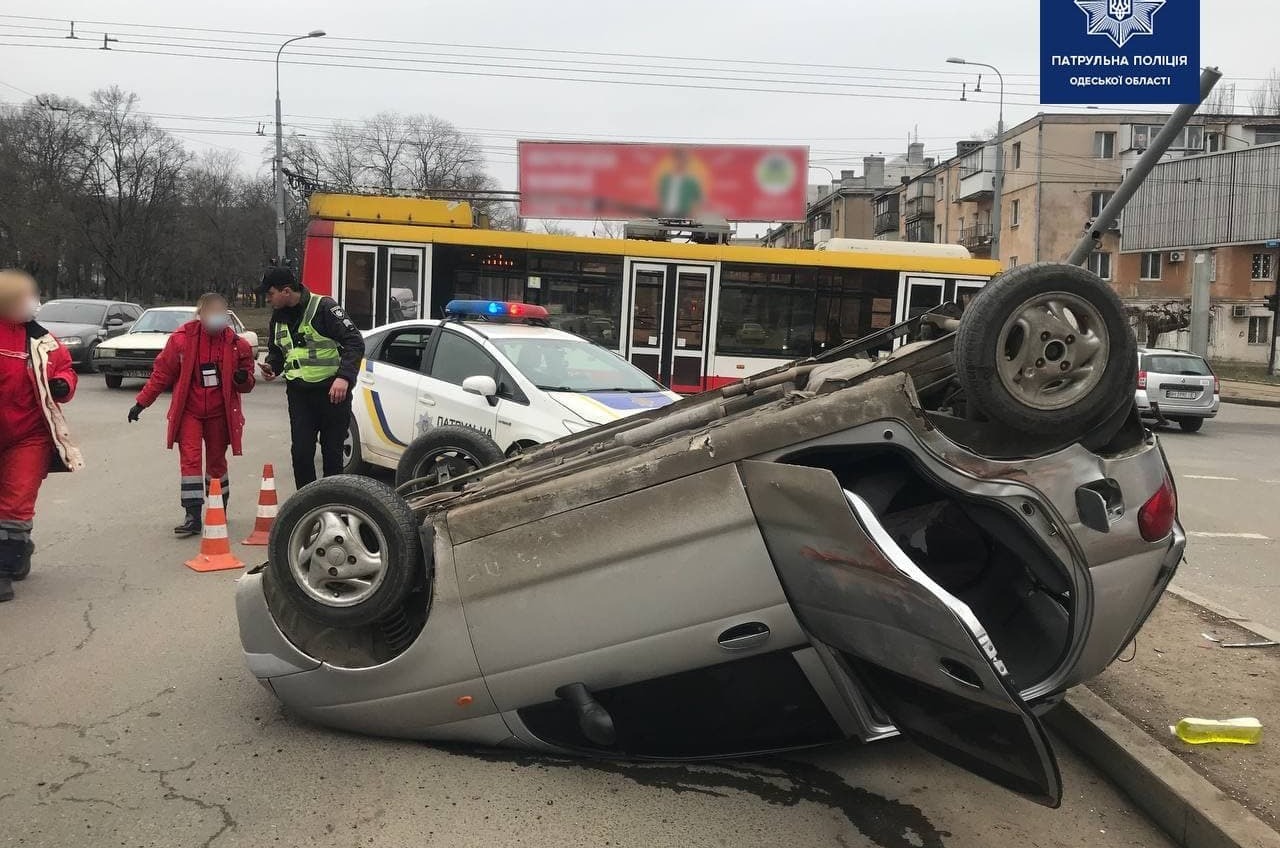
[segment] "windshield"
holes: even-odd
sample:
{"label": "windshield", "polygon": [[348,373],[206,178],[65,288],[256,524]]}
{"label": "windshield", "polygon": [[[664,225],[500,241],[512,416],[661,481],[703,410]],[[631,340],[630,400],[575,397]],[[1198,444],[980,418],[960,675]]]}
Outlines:
{"label": "windshield", "polygon": [[57,323],[101,325],[104,319],[106,308],[104,304],[63,301],[52,301],[42,306],[38,314],[38,321],[49,323]]}
{"label": "windshield", "polygon": [[131,333],[172,333],[183,324],[195,318],[195,309],[188,310],[148,310],[135,322],[131,329]]}
{"label": "windshield", "polygon": [[542,390],[590,393],[614,391],[633,392],[660,392],[663,388],[641,371],[614,353],[585,341],[561,339],[512,338],[491,340],[492,344],[508,358],[520,372]]}
{"label": "windshield", "polygon": [[1174,355],[1149,355],[1144,358],[1144,370],[1156,373],[1165,374],[1195,376],[1211,376],[1212,372],[1205,361],[1198,357]]}

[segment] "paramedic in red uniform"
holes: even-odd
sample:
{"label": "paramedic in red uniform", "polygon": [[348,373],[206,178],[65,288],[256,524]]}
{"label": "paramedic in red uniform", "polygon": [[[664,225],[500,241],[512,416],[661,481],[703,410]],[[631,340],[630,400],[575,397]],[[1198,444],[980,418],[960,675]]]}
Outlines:
{"label": "paramedic in red uniform", "polygon": [[180,501],[187,514],[183,523],[174,528],[174,533],[184,537],[201,533],[202,508],[210,479],[219,477],[225,505],[229,492],[226,451],[229,446],[237,457],[242,451],[243,418],[240,395],[251,391],[254,385],[252,347],[230,327],[226,301],[220,294],[208,293],[198,298],[196,319],[181,326],[171,336],[154,364],[152,376],[137,396],[127,418],[131,423],[166,390],[173,389],[168,416],[167,443],[169,448],[178,443],[180,467]]}
{"label": "paramedic in red uniform", "polygon": [[50,470],[74,471],[84,467],[80,452],[71,442],[60,405],[71,399],[77,382],[70,355],[62,344],[34,320],[39,303],[35,281],[25,272],[0,270],[0,399],[0,516],[0,602],[14,599],[12,581],[26,578],[34,549],[31,534],[36,498],[43,480]]}

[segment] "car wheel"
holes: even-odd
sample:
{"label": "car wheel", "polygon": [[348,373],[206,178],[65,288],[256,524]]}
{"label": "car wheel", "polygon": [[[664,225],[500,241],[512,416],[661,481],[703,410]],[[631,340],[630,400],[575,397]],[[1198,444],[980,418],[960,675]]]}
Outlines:
{"label": "car wheel", "polygon": [[104,378],[107,388],[112,389],[117,389],[122,387],[123,379],[123,375],[113,374],[104,374]]}
{"label": "car wheel", "polygon": [[1204,422],[1204,418],[1179,418],[1177,422],[1182,431],[1190,433],[1198,432],[1203,426]]}
{"label": "car wheel", "polygon": [[369,465],[363,461],[360,437],[357,423],[353,415],[349,422],[348,432],[343,442],[343,473],[351,475],[367,474]]}
{"label": "car wheel", "polygon": [[397,466],[395,480],[397,488],[416,480],[421,488],[444,484],[455,478],[506,459],[503,452],[493,440],[478,431],[462,426],[445,425],[431,428],[412,442],[404,452]]}
{"label": "car wheel", "polygon": [[1057,434],[1074,441],[1111,417],[1123,403],[1133,403],[1133,387],[1137,371],[1136,342],[1118,298],[1108,285],[1086,269],[1066,264],[1040,263],[1017,267],[996,277],[975,296],[962,317],[955,344],[958,377],[972,405],[990,419],[1030,434]]}
{"label": "car wheel", "polygon": [[270,566],[266,576],[303,614],[325,625],[343,628],[362,627],[381,620],[400,607],[412,589],[422,563],[421,544],[413,511],[390,487],[371,478],[347,475],[324,478],[301,489],[282,504],[269,539]]}
{"label": "car wheel", "polygon": [[85,359],[83,367],[85,373],[95,373],[97,369],[95,358],[96,351],[98,347],[98,343],[96,342],[91,344],[85,353]]}

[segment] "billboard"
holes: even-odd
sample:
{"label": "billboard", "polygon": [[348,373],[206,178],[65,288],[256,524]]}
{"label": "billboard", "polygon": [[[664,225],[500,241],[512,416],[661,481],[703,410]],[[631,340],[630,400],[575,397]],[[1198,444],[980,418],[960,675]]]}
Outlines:
{"label": "billboard", "polygon": [[798,146],[688,145],[539,141],[518,142],[518,182],[521,217],[564,219],[630,219],[634,218],[701,219],[720,217],[730,221],[796,221],[804,219],[809,148]]}

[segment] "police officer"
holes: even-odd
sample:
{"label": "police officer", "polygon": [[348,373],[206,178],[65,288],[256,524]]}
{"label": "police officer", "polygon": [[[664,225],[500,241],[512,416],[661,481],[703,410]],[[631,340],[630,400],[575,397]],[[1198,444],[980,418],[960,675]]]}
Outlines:
{"label": "police officer", "polygon": [[351,414],[351,392],[364,352],[363,336],[334,299],[312,293],[297,282],[291,269],[274,267],[265,274],[262,287],[273,312],[270,324],[268,354],[261,371],[268,382],[281,375],[285,377],[291,428],[291,452],[295,485],[299,489],[315,480],[314,448],[319,438],[324,477],[341,473],[344,464],[343,449]]}

